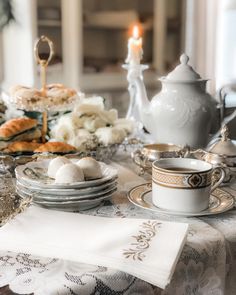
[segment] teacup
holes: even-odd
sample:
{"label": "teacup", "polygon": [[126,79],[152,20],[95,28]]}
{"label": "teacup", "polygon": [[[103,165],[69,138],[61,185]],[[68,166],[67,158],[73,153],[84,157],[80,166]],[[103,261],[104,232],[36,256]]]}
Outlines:
{"label": "teacup", "polygon": [[[160,208],[172,211],[194,213],[199,212],[208,208],[210,195],[220,184],[224,180],[225,174],[224,170],[221,167],[215,168],[210,164],[204,161],[187,158],[167,158],[155,161],[152,165],[152,200],[155,205]],[[213,179],[212,175],[215,169],[219,170],[221,175],[217,182],[213,184]]]}

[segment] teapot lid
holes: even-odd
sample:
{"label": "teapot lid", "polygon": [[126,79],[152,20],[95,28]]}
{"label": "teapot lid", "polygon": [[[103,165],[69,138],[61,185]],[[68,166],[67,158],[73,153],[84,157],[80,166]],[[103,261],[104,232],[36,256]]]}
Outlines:
{"label": "teapot lid", "polygon": [[180,64],[176,66],[174,70],[167,75],[164,79],[170,81],[189,81],[187,82],[201,81],[203,80],[199,74],[188,64],[189,58],[187,54],[183,53],[180,57]]}
{"label": "teapot lid", "polygon": [[221,140],[212,146],[209,151],[212,153],[229,156],[236,156],[236,145],[227,137],[229,136],[228,127],[225,125],[224,125],[221,130]]}

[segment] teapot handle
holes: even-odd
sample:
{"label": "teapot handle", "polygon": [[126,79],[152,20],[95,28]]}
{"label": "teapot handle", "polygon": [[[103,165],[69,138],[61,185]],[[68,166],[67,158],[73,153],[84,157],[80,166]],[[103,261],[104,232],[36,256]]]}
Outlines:
{"label": "teapot handle", "polygon": [[231,92],[235,92],[236,94],[236,84],[230,84],[222,86],[218,92],[218,107],[220,110],[220,120],[221,124],[220,128],[212,137],[208,145],[208,147],[209,147],[216,142],[220,135],[221,129],[224,125],[226,125],[236,117],[236,110],[234,110],[232,114],[231,114],[226,117],[224,117],[225,113],[225,102],[226,96]]}
{"label": "teapot handle", "polygon": [[232,114],[224,118],[225,112],[225,99],[227,95],[231,92],[236,92],[236,84],[229,84],[221,87],[218,93],[219,102],[218,106],[220,109],[220,120],[222,124],[224,120],[226,122],[223,124],[226,124],[233,119],[230,118]]}
{"label": "teapot handle", "polygon": [[190,154],[191,156],[192,151],[191,153],[191,150],[190,146],[186,145],[178,152],[177,151],[178,156],[182,158],[187,158]]}
{"label": "teapot handle", "polygon": [[203,158],[208,152],[202,149],[198,149],[194,150],[190,150],[189,154],[192,155],[193,155],[195,156],[196,154],[197,160],[199,156],[203,161]]}

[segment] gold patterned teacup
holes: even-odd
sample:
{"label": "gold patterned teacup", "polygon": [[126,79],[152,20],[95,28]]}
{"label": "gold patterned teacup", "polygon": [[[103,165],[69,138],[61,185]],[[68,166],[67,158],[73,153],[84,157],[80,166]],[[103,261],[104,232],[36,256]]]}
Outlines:
{"label": "gold patterned teacup", "polygon": [[[153,202],[157,207],[171,211],[195,213],[206,209],[209,205],[209,200],[211,192],[219,186],[225,177],[225,172],[221,167],[215,168],[210,164],[204,161],[187,158],[169,158],[165,159],[161,159],[152,163],[152,198]],[[213,184],[213,173],[216,169],[220,171],[220,177],[217,182]]]}

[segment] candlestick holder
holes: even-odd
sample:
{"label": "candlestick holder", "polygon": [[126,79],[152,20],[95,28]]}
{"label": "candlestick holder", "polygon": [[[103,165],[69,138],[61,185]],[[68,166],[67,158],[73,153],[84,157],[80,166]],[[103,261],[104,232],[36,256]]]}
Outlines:
{"label": "candlestick holder", "polygon": [[126,115],[126,118],[131,120],[137,123],[138,129],[140,131],[142,130],[143,126],[142,122],[141,121],[140,110],[139,112],[138,102],[136,98],[136,94],[135,80],[140,77],[143,81],[143,71],[149,68],[149,66],[144,64],[123,64],[122,67],[123,68],[127,70],[127,80],[129,84],[128,89],[130,97],[130,100],[128,108]]}

